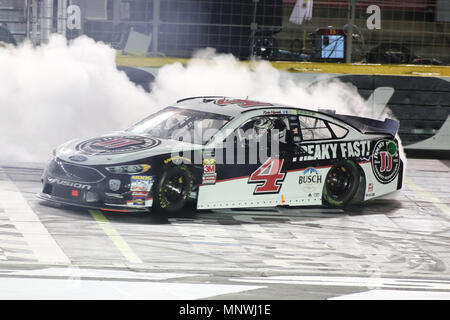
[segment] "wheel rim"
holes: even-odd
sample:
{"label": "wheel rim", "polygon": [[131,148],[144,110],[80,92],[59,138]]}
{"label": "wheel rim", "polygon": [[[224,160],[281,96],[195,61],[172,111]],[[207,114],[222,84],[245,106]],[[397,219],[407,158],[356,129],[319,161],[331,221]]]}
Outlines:
{"label": "wheel rim", "polygon": [[181,200],[183,199],[185,192],[184,179],[181,177],[175,176],[171,176],[164,185],[164,194],[166,199],[169,204],[176,203]]}
{"label": "wheel rim", "polygon": [[327,176],[326,185],[327,190],[329,191],[331,195],[336,196],[340,196],[346,193],[351,187],[352,182],[351,175],[349,170],[342,166],[333,168]]}

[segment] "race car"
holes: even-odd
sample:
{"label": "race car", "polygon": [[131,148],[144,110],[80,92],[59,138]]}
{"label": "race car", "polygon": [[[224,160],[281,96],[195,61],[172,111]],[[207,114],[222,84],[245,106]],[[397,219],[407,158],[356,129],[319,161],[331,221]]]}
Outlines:
{"label": "race car", "polygon": [[38,196],[42,199],[76,206],[123,212],[140,211],[177,212],[192,202],[199,209],[318,206],[345,207],[351,203],[365,201],[396,191],[402,187],[404,161],[401,157],[396,136],[399,125],[398,121],[386,118],[382,121],[355,116],[339,114],[331,110],[311,110],[271,103],[217,96],[186,98],[151,115],[125,131],[111,133],[85,140],[72,140],[58,147],[42,178],[43,190]]}

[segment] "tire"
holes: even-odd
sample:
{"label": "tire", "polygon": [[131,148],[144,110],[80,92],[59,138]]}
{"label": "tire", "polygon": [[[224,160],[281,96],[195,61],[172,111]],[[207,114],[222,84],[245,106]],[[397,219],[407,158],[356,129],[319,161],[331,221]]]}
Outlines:
{"label": "tire", "polygon": [[187,167],[183,165],[172,165],[174,166],[167,167],[163,169],[161,175],[156,184],[153,194],[154,203],[153,208],[156,212],[173,213],[177,212],[184,208],[187,203],[188,203],[189,197],[193,187],[193,176]]}
{"label": "tire", "polygon": [[326,177],[323,192],[323,202],[329,206],[342,208],[348,205],[354,198],[359,188],[361,180],[361,176],[359,168],[353,161],[346,160],[337,164],[330,169]]}

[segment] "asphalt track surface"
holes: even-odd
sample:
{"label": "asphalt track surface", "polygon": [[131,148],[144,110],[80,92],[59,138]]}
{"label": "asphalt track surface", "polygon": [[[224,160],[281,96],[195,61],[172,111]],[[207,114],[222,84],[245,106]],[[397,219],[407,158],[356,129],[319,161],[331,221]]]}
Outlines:
{"label": "asphalt track surface", "polygon": [[265,300],[300,299],[450,299],[450,161],[409,159],[403,189],[387,197],[349,208],[344,211],[315,207],[292,209],[188,211],[171,216],[137,213],[104,213],[100,211],[48,205],[34,197],[41,189],[42,164],[0,164],[0,288],[0,299],[222,299],[226,300],[249,299]]}

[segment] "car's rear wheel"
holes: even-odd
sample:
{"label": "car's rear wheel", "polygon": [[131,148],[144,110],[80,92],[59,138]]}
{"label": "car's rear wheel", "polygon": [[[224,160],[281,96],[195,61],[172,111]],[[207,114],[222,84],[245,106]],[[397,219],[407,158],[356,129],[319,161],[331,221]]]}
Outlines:
{"label": "car's rear wheel", "polygon": [[359,188],[361,175],[357,165],[352,161],[346,160],[337,164],[331,168],[326,177],[323,192],[323,199],[326,204],[335,207],[345,207],[353,200]]}
{"label": "car's rear wheel", "polygon": [[181,210],[187,203],[193,187],[193,176],[187,167],[183,165],[174,165],[169,167],[164,168],[154,190],[154,204],[153,209],[160,212],[173,213]]}

